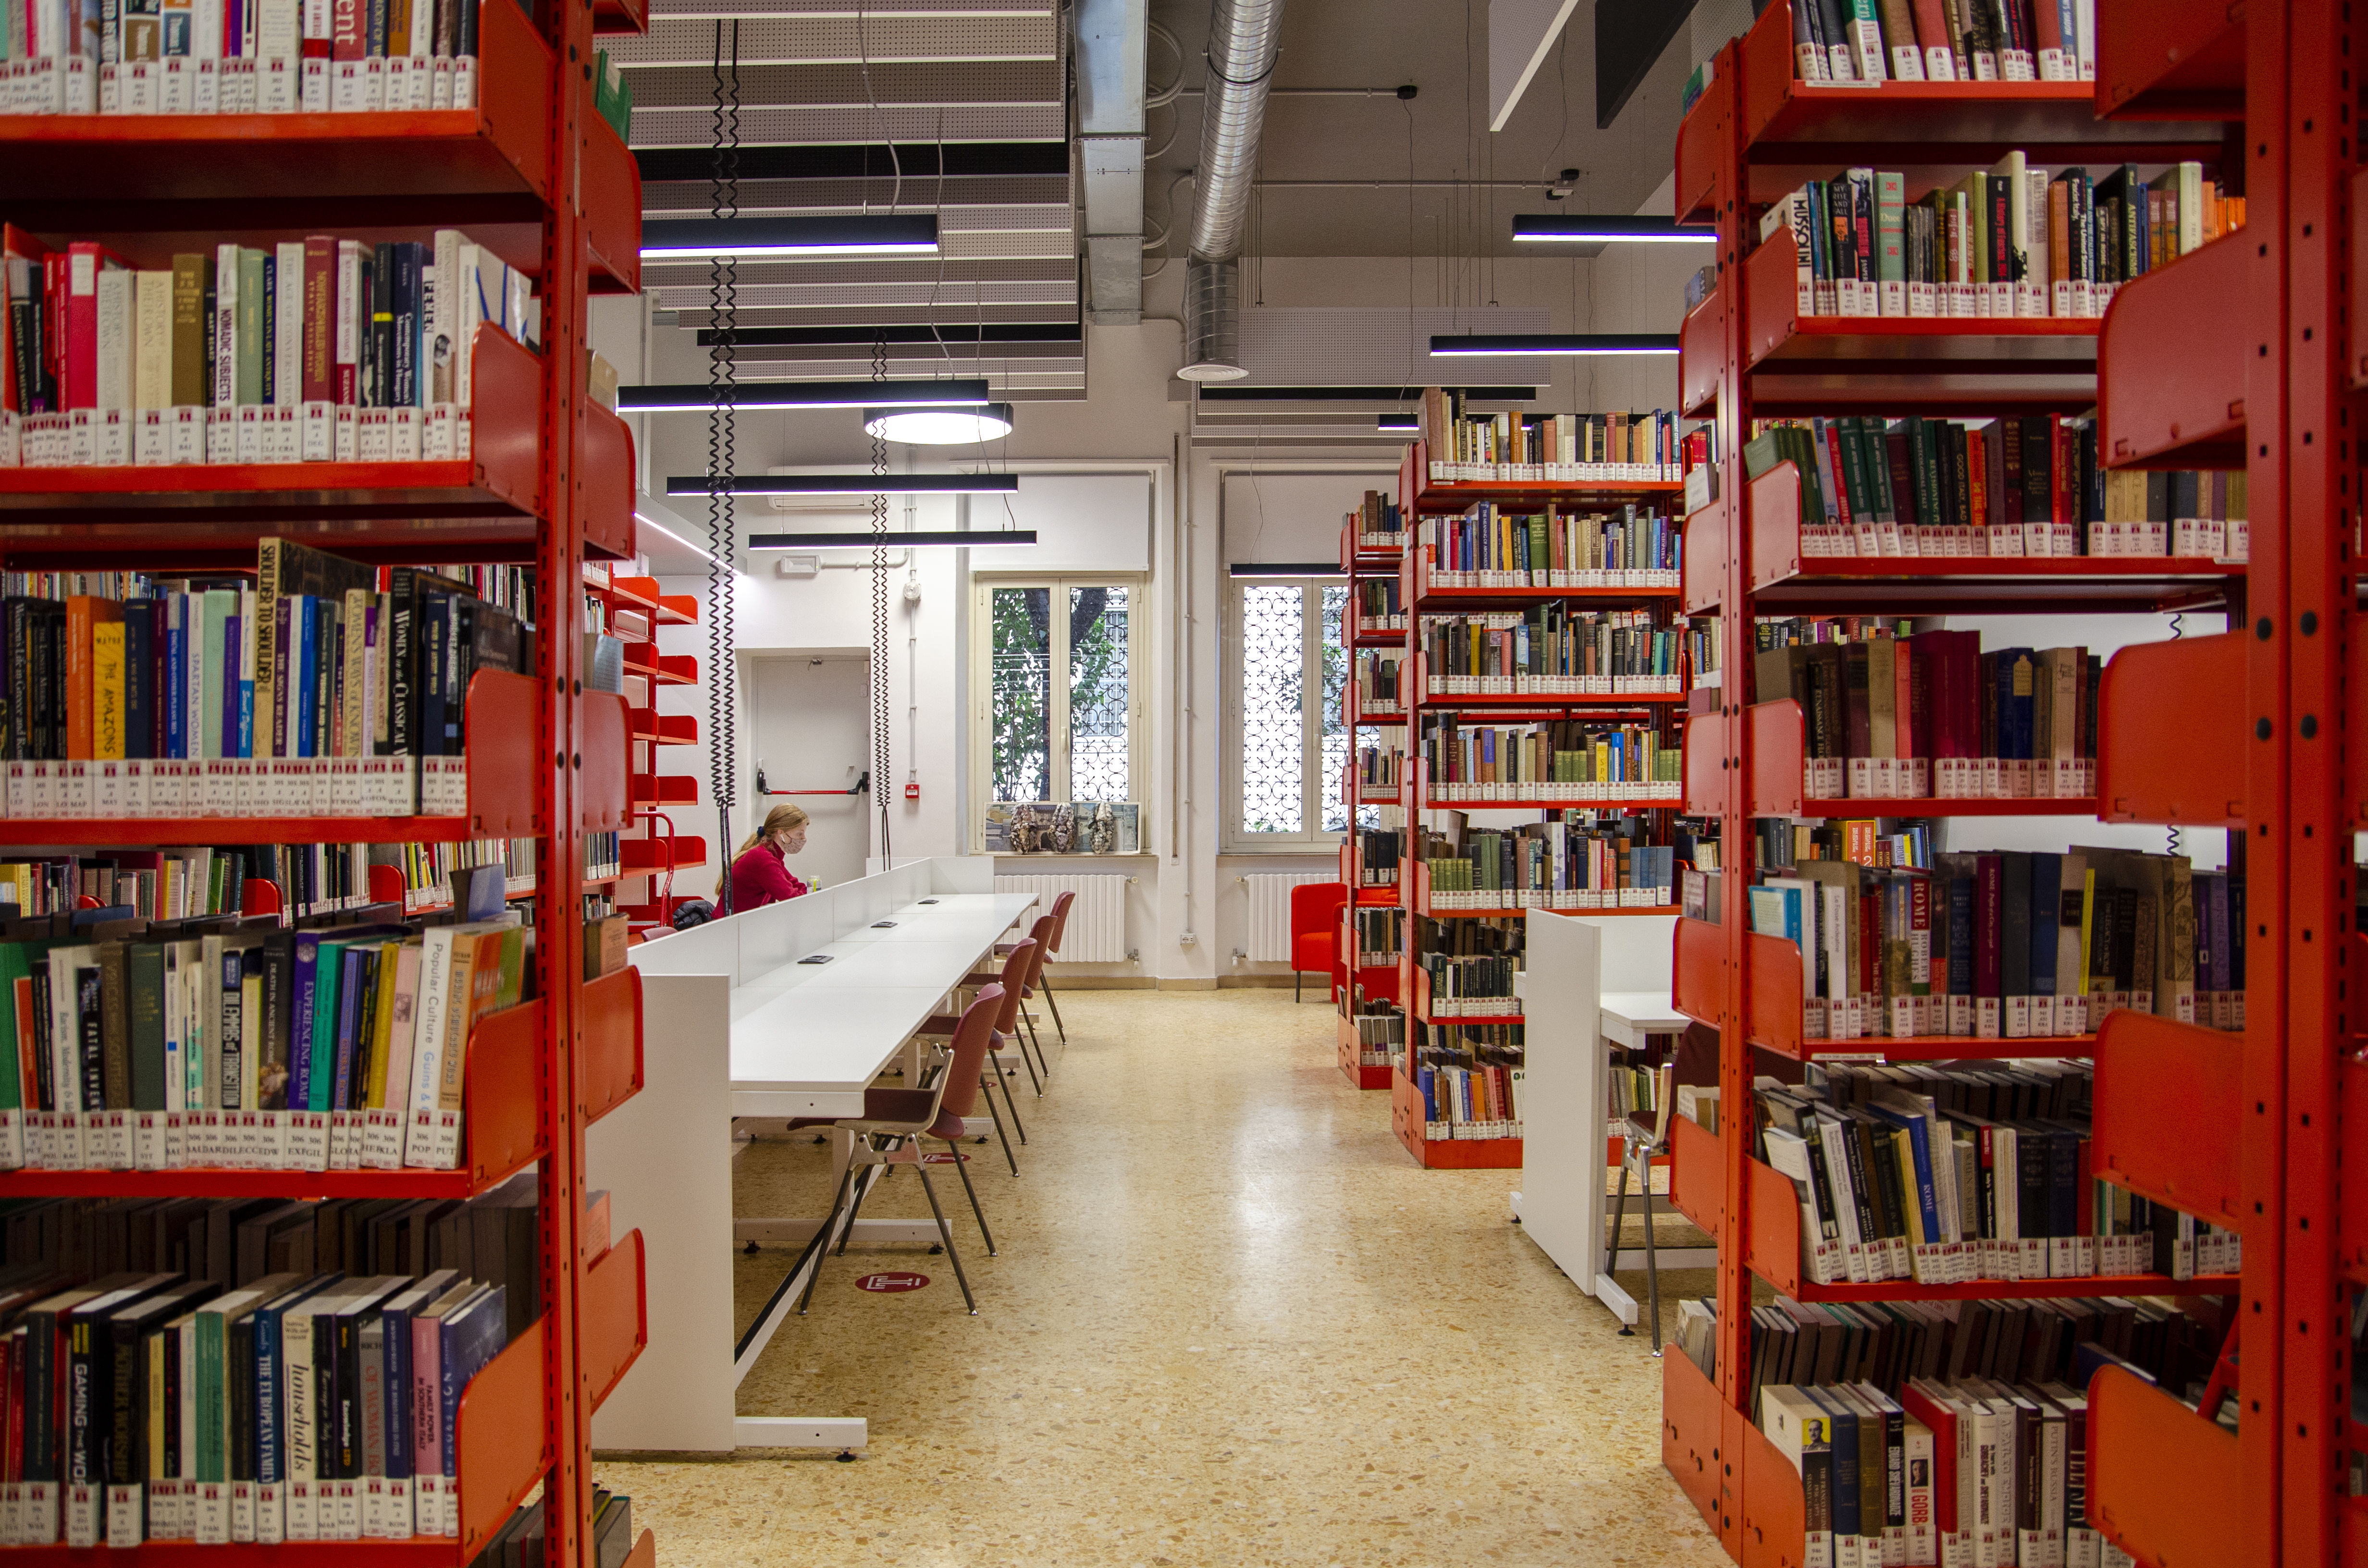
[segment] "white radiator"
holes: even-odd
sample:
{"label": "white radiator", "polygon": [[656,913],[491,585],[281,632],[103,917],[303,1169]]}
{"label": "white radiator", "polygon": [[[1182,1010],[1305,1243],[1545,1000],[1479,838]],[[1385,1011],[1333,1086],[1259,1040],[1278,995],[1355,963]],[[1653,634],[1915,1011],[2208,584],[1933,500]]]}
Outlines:
{"label": "white radiator", "polygon": [[1247,955],[1251,961],[1287,962],[1292,959],[1291,889],[1309,883],[1338,882],[1338,875],[1332,872],[1244,874],[1242,880],[1247,886],[1249,905]]}
{"label": "white radiator", "polygon": [[993,881],[996,892],[1033,892],[1041,901],[1027,921],[1028,926],[1050,912],[1054,902],[1064,891],[1076,893],[1056,961],[1063,963],[1108,963],[1127,961],[1130,955],[1126,934],[1127,888],[1133,878],[1120,874],[1078,874],[1006,876],[997,874]]}

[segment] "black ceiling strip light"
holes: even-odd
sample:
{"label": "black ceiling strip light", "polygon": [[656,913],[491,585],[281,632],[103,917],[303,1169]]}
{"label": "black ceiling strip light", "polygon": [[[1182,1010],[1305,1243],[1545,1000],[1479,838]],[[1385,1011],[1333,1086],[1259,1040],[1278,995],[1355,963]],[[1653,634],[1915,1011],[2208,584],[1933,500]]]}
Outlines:
{"label": "black ceiling strip light", "polygon": [[[1069,147],[1065,142],[952,143],[941,148],[930,143],[896,144],[893,155],[887,144],[744,146],[737,150],[741,180],[894,178],[900,165],[905,177],[983,177],[1025,176],[1066,176],[1070,171]],[[706,147],[635,148],[633,154],[644,182],[706,183],[712,171],[712,152]]]}
{"label": "black ceiling strip light", "polygon": [[1501,334],[1494,335],[1432,335],[1429,352],[1434,357],[1674,355],[1679,351],[1679,339],[1677,334]]}
{"label": "black ceiling strip light", "polygon": [[[848,472],[840,473],[736,476],[723,482],[730,494],[847,495],[1017,494],[1019,487],[1017,474],[882,474]],[[679,475],[667,478],[666,494],[707,494],[712,481],[705,475]]]}
{"label": "black ceiling strip light", "polygon": [[1716,231],[1705,226],[1679,226],[1673,218],[1664,216],[1573,214],[1525,214],[1513,217],[1512,239],[1520,243],[1594,244],[1629,243],[1689,244],[1715,244]]}
{"label": "black ceiling strip light", "polygon": [[[980,532],[925,530],[885,535],[889,548],[914,546],[980,547],[1036,544],[1038,536],[1033,528]],[[818,549],[872,549],[879,540],[870,530],[857,531],[765,534],[749,534],[746,547],[751,551],[791,551]]]}
{"label": "black ceiling strip light", "polygon": [[[874,326],[843,325],[805,327],[742,327],[735,333],[738,347],[871,347],[882,341],[891,345],[1082,343],[1082,328],[1080,324],[1057,322],[1042,324],[949,324],[941,326],[905,324]],[[696,340],[703,347],[712,339],[712,329],[699,329]]]}
{"label": "black ceiling strip light", "polygon": [[1345,575],[1337,561],[1315,562],[1234,562],[1229,564],[1228,576],[1235,578],[1287,578],[1297,579],[1328,577],[1337,578]]}
{"label": "black ceiling strip light", "polygon": [[[1331,386],[1281,387],[1201,383],[1197,393],[1201,403],[1340,402],[1386,402],[1418,403],[1428,389],[1421,387]],[[1493,402],[1531,402],[1539,396],[1535,386],[1485,386],[1445,389],[1471,400]]]}
{"label": "black ceiling strip light", "polygon": [[617,411],[708,410],[722,397],[728,406],[739,409],[818,409],[985,404],[990,401],[986,380],[973,378],[874,381],[741,381],[717,392],[702,383],[620,386]]}

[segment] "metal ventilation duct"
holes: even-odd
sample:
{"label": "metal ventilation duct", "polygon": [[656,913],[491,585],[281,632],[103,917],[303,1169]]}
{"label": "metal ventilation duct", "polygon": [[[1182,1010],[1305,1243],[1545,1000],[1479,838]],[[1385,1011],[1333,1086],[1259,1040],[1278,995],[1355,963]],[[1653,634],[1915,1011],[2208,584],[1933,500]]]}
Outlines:
{"label": "metal ventilation duct", "polygon": [[1145,105],[1144,62],[1147,41],[1147,0],[1080,0],[1074,10],[1079,186],[1087,267],[1089,318],[1098,324],[1133,324],[1140,322],[1142,306]]}
{"label": "metal ventilation duct", "polygon": [[1235,265],[1247,220],[1268,92],[1278,48],[1282,0],[1213,0],[1207,52],[1202,131],[1186,294],[1187,362],[1178,374],[1193,381],[1225,381],[1242,377],[1236,339],[1237,269]]}

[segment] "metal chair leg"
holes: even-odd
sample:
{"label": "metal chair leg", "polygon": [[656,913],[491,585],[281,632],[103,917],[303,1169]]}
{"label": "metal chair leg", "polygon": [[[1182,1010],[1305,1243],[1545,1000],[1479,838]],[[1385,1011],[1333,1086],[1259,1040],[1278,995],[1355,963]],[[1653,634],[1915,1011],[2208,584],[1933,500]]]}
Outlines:
{"label": "metal chair leg", "polygon": [[801,1295],[798,1309],[799,1315],[806,1315],[825,1257],[828,1254],[828,1233],[842,1203],[846,1201],[850,1183],[854,1181],[859,1168],[850,1160],[824,1219],[822,1230],[818,1232],[813,1256],[813,1270]]}
{"label": "metal chair leg", "polygon": [[1301,1002],[1301,976],[1299,971],[1294,969],[1293,973],[1293,1000],[1295,1006]]}
{"label": "metal chair leg", "polygon": [[1650,1176],[1651,1145],[1647,1145],[1639,1163],[1643,1187],[1646,1263],[1652,1350],[1656,1358],[1661,1354],[1657,1267],[1653,1211],[1651,1208]]}
{"label": "metal chair leg", "polygon": [[1041,976],[1045,998],[1056,1023],[1056,1029],[1063,1043],[1065,1044],[1065,1028],[1061,1017],[1049,975]]}
{"label": "metal chair leg", "polygon": [[[868,1194],[869,1187],[859,1185],[855,1187],[846,1225],[834,1249],[835,1256],[843,1256],[852,1237],[854,1225],[859,1218],[862,1201]],[[876,1186],[885,1181],[893,1167],[882,1166],[880,1175],[870,1186]]]}
{"label": "metal chair leg", "polygon": [[988,1228],[966,1167],[968,1162],[958,1142],[949,1140],[948,1148],[953,1153],[956,1170],[965,1188],[989,1256],[997,1256],[998,1253]]}
{"label": "metal chair leg", "polygon": [[[1616,1272],[1616,1262],[1624,1229],[1624,1212],[1628,1181],[1628,1142],[1623,1139],[1619,1185],[1611,1227],[1611,1233],[1602,1272],[1608,1275]],[[1619,1333],[1624,1336],[1633,1336],[1634,1329],[1624,1324]],[[1647,1215],[1649,1223],[1649,1199],[1647,1199]]]}
{"label": "metal chair leg", "polygon": [[1000,1113],[994,1104],[992,1079],[989,1074],[983,1071],[980,1080],[983,1096],[1009,1165],[1011,1174],[1016,1177],[1019,1174],[1016,1161],[1008,1134],[1004,1129]]}
{"label": "metal chair leg", "polygon": [[946,1218],[937,1198],[925,1164],[916,1164],[916,1168],[928,1199],[947,1256],[952,1264],[970,1315],[976,1315],[977,1308],[956,1250]]}
{"label": "metal chair leg", "polygon": [[[1035,1064],[1042,1069],[1042,1079],[1050,1079],[1049,1062],[1043,1052],[1032,1017],[1023,1007],[1021,1017],[1027,1038],[1021,1047],[1023,1057],[1032,1049]],[[1038,1091],[1039,1097],[1043,1097],[1040,1080]]]}
{"label": "metal chair leg", "polygon": [[[1034,1063],[1029,1057],[1020,1029],[1016,1028],[1010,1038],[1021,1057],[1038,1097],[1042,1097],[1042,1085]],[[999,1051],[990,1048],[990,1056],[1000,1065]],[[1023,1134],[1022,1142],[1026,1142]]]}
{"label": "metal chair leg", "polygon": [[1022,1145],[1026,1145],[1029,1141],[1009,1086],[1009,1080],[998,1051],[990,1047],[989,1059],[993,1068],[993,1078],[1003,1089],[1007,1109],[1010,1113],[1014,1131]]}

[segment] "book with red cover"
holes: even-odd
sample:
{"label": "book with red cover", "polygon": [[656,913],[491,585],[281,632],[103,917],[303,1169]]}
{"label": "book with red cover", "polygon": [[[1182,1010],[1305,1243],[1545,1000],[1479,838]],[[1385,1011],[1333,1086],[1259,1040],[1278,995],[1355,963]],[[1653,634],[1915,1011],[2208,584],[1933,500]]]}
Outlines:
{"label": "book with red cover", "polygon": [[62,406],[67,410],[96,408],[97,393],[97,272],[128,268],[128,264],[98,242],[72,242],[67,252]]}
{"label": "book with red cover", "polygon": [[2002,967],[2004,857],[1997,852],[1975,856],[1974,940],[1974,995],[1977,1000],[2001,998]]}
{"label": "book with red cover", "polygon": [[1901,759],[1929,755],[1918,748],[1918,728],[1921,716],[1918,710],[1913,669],[1912,639],[1893,639],[1892,660],[1894,678],[1894,756]]}
{"label": "book with red cover", "polygon": [[303,340],[301,357],[302,402],[330,402],[335,392],[335,313],[338,243],[334,235],[312,235],[305,237],[302,307]]}
{"label": "book with red cover", "polygon": [[[0,300],[0,409],[14,412],[34,412],[18,394],[18,353],[28,356],[27,379],[37,385],[45,367],[29,364],[29,356],[43,350],[46,333],[29,318],[32,311],[46,309],[46,301],[33,299],[29,286],[20,297],[11,288],[9,300]],[[28,264],[28,286],[44,275],[50,246],[12,223],[0,223],[0,265],[20,261]],[[28,340],[20,347],[16,338],[20,328]],[[15,308],[17,297],[26,300],[23,312]]]}

